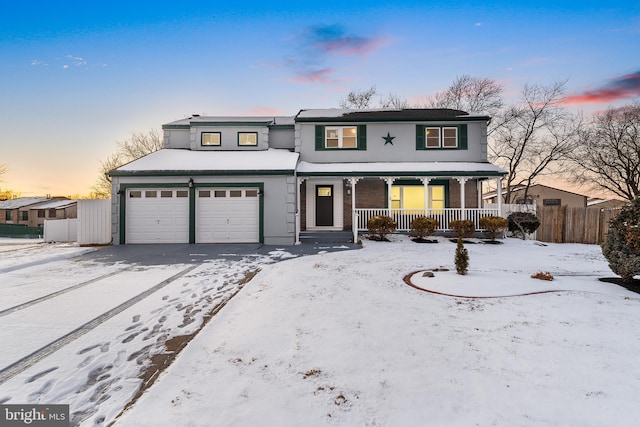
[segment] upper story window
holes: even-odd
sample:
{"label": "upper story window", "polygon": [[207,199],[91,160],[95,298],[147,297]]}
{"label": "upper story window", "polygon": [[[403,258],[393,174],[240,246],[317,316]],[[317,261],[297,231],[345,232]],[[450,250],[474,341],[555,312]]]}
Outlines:
{"label": "upper story window", "polygon": [[439,149],[467,149],[467,125],[462,125],[454,126],[434,126],[416,125],[416,149],[420,150]]}
{"label": "upper story window", "polygon": [[28,211],[19,211],[19,220],[22,221],[28,221],[29,218]]}
{"label": "upper story window", "polygon": [[326,148],[357,148],[357,127],[326,127],[325,132],[326,132],[325,145]]}
{"label": "upper story window", "polygon": [[366,125],[348,126],[332,126],[316,125],[316,150],[338,150],[343,149],[350,150],[366,150]]}
{"label": "upper story window", "polygon": [[220,146],[221,144],[221,133],[219,132],[203,132],[201,135],[201,145],[204,146]]}
{"label": "upper story window", "polygon": [[258,134],[257,132],[238,132],[238,146],[257,146]]}

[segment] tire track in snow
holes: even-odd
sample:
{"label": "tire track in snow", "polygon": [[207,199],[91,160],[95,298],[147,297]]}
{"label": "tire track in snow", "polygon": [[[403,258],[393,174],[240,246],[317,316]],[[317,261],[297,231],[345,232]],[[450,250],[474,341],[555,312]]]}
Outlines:
{"label": "tire track in snow", "polygon": [[72,286],[52,293],[35,299],[0,311],[0,317],[2,317],[12,313],[29,307],[36,304],[69,292],[104,279],[115,275],[131,269],[131,267],[127,267],[117,271],[106,274]]}
{"label": "tire track in snow", "polygon": [[17,361],[0,371],[0,385],[7,381],[49,355],[95,328],[101,324],[166,286],[174,281],[190,272],[200,265],[192,265],[174,275],[108,311],[81,326],[67,334],[23,358]]}

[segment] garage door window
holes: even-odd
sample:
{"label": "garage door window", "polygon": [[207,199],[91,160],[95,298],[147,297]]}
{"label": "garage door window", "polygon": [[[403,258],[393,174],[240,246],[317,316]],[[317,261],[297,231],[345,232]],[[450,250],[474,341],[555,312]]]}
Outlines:
{"label": "garage door window", "polygon": [[247,198],[248,197],[257,197],[258,193],[258,191],[256,190],[247,190],[245,194]]}
{"label": "garage door window", "polygon": [[161,191],[161,194],[160,194],[162,198],[172,198],[173,196],[173,191]]}
{"label": "garage door window", "polygon": [[226,191],[224,190],[216,190],[214,193],[214,197],[226,197]]}
{"label": "garage door window", "polygon": [[156,198],[157,196],[157,191],[145,191],[145,198]]}
{"label": "garage door window", "polygon": [[242,191],[240,190],[231,190],[230,193],[230,197],[242,197]]}
{"label": "garage door window", "polygon": [[140,191],[132,191],[129,193],[130,197],[131,198],[141,198],[142,192]]}
{"label": "garage door window", "polygon": [[207,190],[203,190],[198,192],[200,198],[206,198],[210,197],[210,194],[211,192]]}
{"label": "garage door window", "polygon": [[181,198],[187,198],[188,196],[188,191],[185,191],[180,190],[176,191],[176,197]]}

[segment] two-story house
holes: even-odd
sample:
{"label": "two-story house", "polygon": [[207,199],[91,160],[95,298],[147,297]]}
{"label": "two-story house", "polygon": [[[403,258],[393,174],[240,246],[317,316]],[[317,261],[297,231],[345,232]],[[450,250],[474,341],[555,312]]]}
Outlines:
{"label": "two-story house", "polygon": [[412,219],[422,214],[438,218],[441,230],[447,230],[450,220],[466,218],[478,223],[479,217],[498,214],[500,206],[495,209],[481,209],[482,181],[494,179],[498,188],[504,171],[487,161],[487,127],[490,117],[447,109],[401,109],[355,110],[301,110],[295,117],[191,117],[164,125],[164,148],[112,171],[113,241],[120,244],[165,242],[202,243],[259,242],[269,244],[291,244],[299,241],[300,233],[312,230],[352,230],[356,239],[359,231],[366,230],[369,217],[381,214],[394,216],[400,230],[408,230]]}

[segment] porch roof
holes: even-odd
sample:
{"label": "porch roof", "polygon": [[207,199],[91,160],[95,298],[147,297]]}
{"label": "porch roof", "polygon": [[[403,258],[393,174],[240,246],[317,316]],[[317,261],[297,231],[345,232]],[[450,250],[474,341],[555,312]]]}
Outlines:
{"label": "porch roof", "polygon": [[459,176],[482,177],[494,177],[506,175],[506,171],[489,162],[380,162],[358,163],[311,163],[302,160],[297,167],[298,176],[354,176],[362,177],[371,176],[434,177],[455,177]]}

